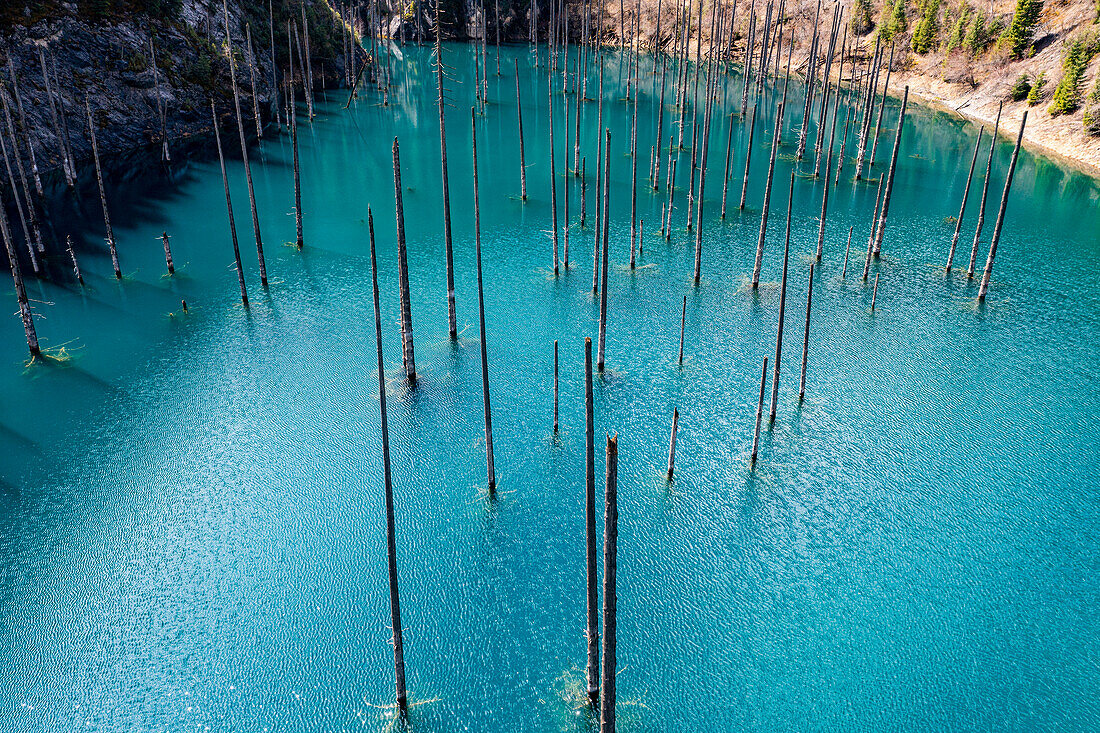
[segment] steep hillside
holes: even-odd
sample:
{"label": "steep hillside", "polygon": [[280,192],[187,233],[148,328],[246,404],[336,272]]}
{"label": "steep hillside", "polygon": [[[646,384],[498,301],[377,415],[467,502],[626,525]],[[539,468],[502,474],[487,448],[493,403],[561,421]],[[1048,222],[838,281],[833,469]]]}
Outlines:
{"label": "steep hillside", "polygon": [[[1064,158],[1095,174],[1100,174],[1100,8],[1094,0],[998,0],[974,3],[965,0],[854,0],[841,5],[848,36],[844,67],[846,80],[854,64],[866,63],[877,42],[893,46],[891,93],[899,94],[909,84],[911,96],[930,105],[943,107],[984,123],[991,129],[1000,103],[1004,103],[1000,132],[1014,137],[1024,110],[1030,109],[1024,143]],[[617,45],[621,34],[646,49],[673,47],[678,9],[674,3],[645,0],[641,3],[605,4],[604,38]],[[817,0],[786,0],[783,16],[784,56],[790,39],[794,38],[793,70],[805,71],[819,5]],[[730,4],[719,5],[726,18],[733,16],[734,62],[741,61],[752,11],[756,12],[758,29],[764,25],[768,0],[737,0],[735,12]],[[828,36],[833,3],[823,2],[818,23],[819,31]],[[693,7],[691,38],[697,38],[700,23]],[[709,3],[704,3],[703,37],[707,36]],[[657,7],[661,8],[661,33],[657,39]],[[840,64],[832,66],[834,77]]]}
{"label": "steep hillside", "polygon": [[[76,161],[86,161],[91,155],[87,109],[91,110],[101,154],[108,159],[115,153],[159,145],[163,129],[172,144],[210,128],[210,99],[223,114],[233,108],[221,0],[86,0],[76,5],[48,0],[28,0],[3,5],[0,30],[0,73],[25,161],[30,147],[39,171],[59,173],[66,144]],[[244,112],[251,118],[253,92],[262,117],[270,112],[275,81],[282,76],[273,70],[271,38],[274,34],[274,61],[278,69],[286,69],[289,42],[287,24],[291,19],[301,23],[300,1],[273,0],[274,24],[270,24],[267,0],[229,0],[228,13]],[[326,0],[306,0],[305,11],[316,89],[340,80],[344,61],[338,18]],[[252,53],[246,40],[251,31]]]}

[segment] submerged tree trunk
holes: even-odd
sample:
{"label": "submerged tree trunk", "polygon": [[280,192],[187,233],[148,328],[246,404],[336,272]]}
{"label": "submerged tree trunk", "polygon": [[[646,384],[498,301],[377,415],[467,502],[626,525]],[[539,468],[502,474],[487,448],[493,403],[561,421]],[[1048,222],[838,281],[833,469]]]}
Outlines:
{"label": "submerged tree trunk", "polygon": [[746,158],[739,207],[741,211],[745,208],[750,170],[751,154],[753,146],[753,142],[757,105],[754,104],[749,123],[749,134],[746,146]]}
{"label": "submerged tree trunk", "polygon": [[251,170],[235,73],[235,65],[226,0],[223,0],[223,9],[225,24],[226,43],[228,50],[231,83],[243,161],[249,198],[254,235],[257,251],[261,284],[266,288],[268,284],[266,268]]}
{"label": "submerged tree trunk", "polygon": [[668,463],[666,476],[667,480],[671,481],[674,474],[674,468],[678,422],[678,409],[674,408],[673,418],[670,436],[670,442]]}
{"label": "submerged tree trunk", "polygon": [[810,320],[812,301],[813,283],[814,265],[811,263],[809,271],[807,299],[803,349],[800,380],[799,400],[800,404],[804,399],[808,358],[808,347],[810,328]]}
{"label": "submerged tree trunk", "polygon": [[480,336],[484,416],[487,463],[488,489],[491,495],[495,492],[496,483],[494,462],[491,412],[487,352],[482,270],[479,193],[476,136],[476,110],[471,107],[472,131],[472,157],[475,235]]}
{"label": "submerged tree trunk", "polygon": [[998,214],[982,279],[979,294],[979,301],[984,301],[988,290],[1007,203],[1027,119],[1027,110],[1024,110],[1016,143],[1012,155]]}
{"label": "submerged tree trunk", "polygon": [[602,373],[605,362],[605,354],[607,311],[607,303],[609,248],[609,196],[610,156],[611,133],[609,128],[606,132],[604,155],[605,153],[604,170],[602,263],[602,275],[600,299],[600,318],[598,338],[598,353],[597,368]]}
{"label": "submerged tree trunk", "polygon": [[169,237],[166,231],[163,231],[162,236],[162,241],[164,249],[166,265],[167,271],[169,275],[173,275],[175,271],[173,259],[171,251]]}
{"label": "submerged tree trunk", "polygon": [[605,504],[604,570],[603,587],[603,636],[604,642],[602,672],[603,680],[603,690],[601,700],[600,733],[613,733],[616,729],[616,674],[617,576],[617,527],[618,521],[617,498],[617,435],[607,437],[606,456]]}
{"label": "submerged tree trunk", "polygon": [[759,283],[770,204],[770,197],[776,156],[780,138],[780,126],[777,119],[782,117],[782,104],[780,104],[777,117],[765,189],[762,215],[752,281],[752,289],[757,289]]}
{"label": "submerged tree trunk", "polygon": [[308,26],[305,9],[305,4],[303,3],[301,8],[302,18],[302,35],[304,43],[305,61],[303,71],[303,81],[306,85],[306,91],[309,115],[311,122],[315,118],[313,104],[314,86],[312,73],[311,52]]}
{"label": "submerged tree trunk", "polygon": [[773,367],[772,386],[769,416],[769,425],[774,421],[777,410],[778,386],[780,378],[780,366],[782,351],[782,339],[785,315],[785,298],[787,282],[792,206],[795,174],[792,170],[787,213],[787,217],[783,263],[780,292],[778,321],[775,353]]}
{"label": "submerged tree trunk", "polygon": [[84,280],[73,248],[73,244],[71,235],[66,235],[66,241],[67,251],[70,257],[73,267],[75,277],[80,285],[84,285]]}
{"label": "submerged tree trunk", "polygon": [[[23,192],[23,198],[26,203],[27,215],[34,241],[35,246],[40,254],[46,252],[37,215],[35,197],[28,183],[25,169],[22,160],[21,151],[7,101],[4,98],[3,103],[4,114],[18,174],[20,186]],[[14,187],[16,182],[12,181],[12,187]]]}
{"label": "submerged tree trunk", "polygon": [[290,107],[288,113],[288,124],[291,131],[293,163],[294,190],[296,237],[296,246],[299,251],[304,247],[303,228],[303,220],[301,196],[300,170],[296,105],[293,83],[290,87]]}
{"label": "submerged tree trunk", "polygon": [[103,213],[106,232],[106,239],[109,248],[116,279],[122,280],[122,276],[108,210],[103,179],[95,133],[94,124],[87,99],[85,99],[85,104],[88,120],[90,140],[92,147],[101,204]]}
{"label": "submerged tree trunk", "polygon": [[385,375],[381,337],[381,324],[374,235],[373,216],[368,207],[368,217],[372,274],[372,282],[380,408],[380,423],[382,438],[383,469],[386,519],[387,561],[391,617],[392,639],[394,654],[396,689],[396,699],[399,713],[403,718],[407,710],[407,697],[405,681],[405,667],[403,651],[403,639],[399,596],[395,530],[395,516],[389,444]]}
{"label": "submerged tree trunk", "polygon": [[599,619],[598,596],[596,515],[595,495],[593,386],[591,338],[585,337],[585,348],[586,474],[585,509],[586,543],[586,605],[587,627],[586,631],[587,645],[587,694],[589,703],[593,710],[598,708],[600,683],[598,623]]}
{"label": "submerged tree trunk", "polygon": [[996,146],[1002,107],[1003,103],[999,107],[991,140],[986,172],[973,242],[967,273],[968,279],[972,279],[975,271],[977,252],[981,234],[984,224],[986,203],[991,176],[991,169]]}
{"label": "submerged tree trunk", "polygon": [[435,12],[436,30],[435,46],[439,125],[441,156],[441,174],[443,197],[443,211],[446,266],[449,337],[453,340],[457,339],[457,325],[453,263],[449,184],[444,111],[443,60],[440,33],[440,17],[439,0],[437,0]]}
{"label": "submerged tree trunk", "polygon": [[888,214],[901,137],[906,113],[908,93],[908,86],[906,86],[899,118],[885,190],[883,196],[883,201],[876,233],[874,252],[875,256],[879,255]]}
{"label": "submerged tree trunk", "polygon": [[761,427],[767,375],[768,357],[763,357],[760,384],[758,404],[755,423],[750,465],[755,465],[758,452],[760,432]]}
{"label": "submerged tree trunk", "polygon": [[32,357],[38,357],[41,353],[31,310],[14,245],[6,213],[3,206],[0,206],[0,234],[3,238],[13,279],[20,315],[24,328],[29,352]]}
{"label": "submerged tree trunk", "polygon": [[403,199],[401,183],[401,173],[398,140],[395,136],[392,149],[394,176],[397,237],[400,297],[401,327],[403,351],[403,362],[409,386],[415,386],[417,381],[414,352],[410,289],[408,271],[403,208]]}
{"label": "submerged tree trunk", "polygon": [[248,300],[234,219],[233,211],[224,158],[220,137],[219,123],[212,98],[210,102],[215,137],[227,206],[228,222],[231,234],[233,249],[242,303],[247,309]]}
{"label": "submerged tree trunk", "polygon": [[36,276],[42,276],[37,253],[28,225],[24,208],[15,179],[8,152],[6,139],[0,132],[0,151],[2,151],[5,166],[8,176],[9,185],[20,221],[25,241],[34,272]]}
{"label": "submerged tree trunk", "polygon": [[523,133],[522,111],[518,65],[518,59],[515,59],[517,111],[521,178],[521,200],[527,201],[526,173]]}
{"label": "submerged tree trunk", "polygon": [[977,158],[985,126],[981,126],[977,137],[966,183],[963,194],[959,213],[953,234],[945,271],[948,275],[951,270],[958,240],[960,235],[963,219],[975,168]]}

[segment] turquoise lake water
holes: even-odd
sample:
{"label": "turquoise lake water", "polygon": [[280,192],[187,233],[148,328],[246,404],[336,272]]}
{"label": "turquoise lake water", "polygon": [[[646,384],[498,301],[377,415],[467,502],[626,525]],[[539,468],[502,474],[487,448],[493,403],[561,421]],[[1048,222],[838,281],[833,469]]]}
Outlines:
{"label": "turquoise lake water", "polygon": [[[295,250],[290,140],[272,132],[251,154],[271,287],[260,289],[242,166],[235,155],[229,170],[252,308],[240,306],[217,158],[197,157],[165,180],[108,180],[124,282],[114,281],[93,186],[85,188],[83,215],[54,225],[79,234],[86,285],[31,282],[40,337],[69,360],[28,367],[18,317],[0,320],[0,723],[1,730],[328,731],[383,729],[393,695],[367,206],[375,210],[411,723],[419,731],[588,730],[591,720],[575,706],[585,662],[583,337],[597,335],[599,307],[591,295],[597,104],[583,104],[582,143],[588,170],[588,226],[578,226],[580,179],[564,175],[564,109],[556,77],[558,199],[570,187],[571,269],[552,276],[546,77],[526,47],[502,49],[501,77],[489,48],[489,103],[478,121],[486,307],[499,499],[486,501],[470,162],[471,48],[450,44],[448,131],[459,342],[448,341],[435,85],[428,51],[405,47],[388,108],[369,90],[344,110],[345,92],[332,92],[300,128],[306,249]],[[953,276],[942,273],[977,131],[971,124],[909,104],[883,251],[876,308],[860,275],[878,178],[890,154],[899,101],[890,100],[871,182],[853,182],[854,133],[839,186],[831,192],[823,261],[816,273],[805,401],[797,401],[807,274],[816,245],[822,183],[800,175],[794,191],[789,289],[777,421],[763,430],[756,469],[749,468],[761,359],[774,354],[785,209],[803,88],[794,83],[776,173],[760,291],[749,289],[777,94],[770,86],[757,123],[747,210],[737,212],[747,125],[734,120],[730,215],[717,219],[729,112],[740,107],[740,78],[731,74],[712,123],[701,285],[693,287],[694,236],[684,232],[689,153],[680,153],[672,241],[656,235],[665,192],[644,187],[657,114],[652,75],[644,76],[639,112],[639,215],[645,222],[644,252],[630,272],[630,117],[623,66],[613,54],[606,64],[604,122],[613,132],[607,370],[594,389],[599,476],[604,432],[619,433],[619,718],[622,731],[783,730],[1094,730],[1100,726],[1100,483],[1095,476],[1100,434],[1100,252],[1097,181],[1021,152],[988,301],[980,307],[965,272],[985,164],[982,148]],[[391,141],[400,135],[419,387],[407,391],[401,373]],[[978,265],[983,265],[1013,142],[999,141]],[[520,202],[513,58],[521,64],[529,201]],[[553,340],[561,347],[561,434],[551,434]],[[663,478],[673,407],[681,412],[676,478]],[[164,275],[160,231],[172,233],[177,275]],[[681,297],[687,295],[685,360],[677,365]],[[840,279],[847,231],[855,226],[847,279]]]}

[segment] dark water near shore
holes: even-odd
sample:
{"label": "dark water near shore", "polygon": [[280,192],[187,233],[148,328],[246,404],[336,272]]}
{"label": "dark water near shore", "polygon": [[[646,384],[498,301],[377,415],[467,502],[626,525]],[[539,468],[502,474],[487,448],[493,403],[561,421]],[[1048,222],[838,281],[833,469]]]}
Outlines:
{"label": "dark water near shore", "polygon": [[[583,336],[597,336],[599,305],[591,296],[597,104],[582,105],[582,148],[589,176],[588,226],[578,226],[580,179],[561,175],[570,192],[570,270],[552,276],[546,78],[525,48],[503,49],[500,78],[490,49],[489,104],[478,124],[487,323],[499,500],[486,501],[470,159],[471,48],[452,44],[448,136],[460,342],[448,342],[434,77],[428,52],[406,47],[388,107],[371,91],[352,102],[334,92],[300,128],[306,249],[295,251],[290,140],[269,134],[252,163],[271,285],[260,289],[242,166],[229,167],[252,309],[240,306],[217,159],[191,161],[177,184],[111,189],[124,282],[114,282],[92,199],[84,220],[57,224],[86,234],[85,287],[31,283],[41,338],[69,359],[27,367],[18,318],[0,318],[0,694],[0,730],[338,731],[383,729],[393,694],[367,216],[375,210],[395,478],[399,563],[413,727],[422,730],[585,730],[588,714],[576,708],[584,681]],[[784,218],[803,88],[794,86],[777,164],[761,291],[749,290],[774,114],[772,89],[757,124],[747,211],[736,212],[747,129],[734,120],[730,215],[718,220],[728,115],[740,106],[740,80],[732,75],[715,108],[704,214],[703,284],[691,287],[695,238],[685,233],[688,153],[681,153],[671,243],[656,235],[665,193],[644,186],[658,109],[647,74],[639,110],[639,216],[645,220],[644,252],[630,272],[630,118],[625,75],[613,56],[606,68],[604,122],[613,132],[607,374],[596,382],[596,431],[619,433],[619,686],[621,730],[1095,730],[1100,723],[1098,420],[1100,409],[1100,247],[1096,181],[1022,151],[987,304],[964,276],[985,162],[980,160],[955,267],[946,281],[943,267],[977,130],[943,114],[909,106],[884,244],[876,309],[860,276],[878,176],[889,156],[899,103],[890,101],[871,182],[852,182],[854,134],[839,186],[831,192],[823,262],[815,277],[806,402],[797,396],[807,272],[816,243],[822,184],[801,174],[794,191],[790,276],[778,414],[753,471],[748,467],[762,356],[774,357]],[[391,141],[400,135],[420,387],[409,393],[401,377]],[[520,203],[513,58],[519,55],[530,200]],[[983,263],[1012,146],[1000,141],[978,263]],[[553,340],[561,346],[561,434],[551,435]],[[676,480],[663,480],[673,406],[681,410]],[[556,77],[557,172],[564,173],[564,113]],[[165,278],[159,232],[171,232],[178,274]],[[681,296],[688,295],[685,363],[676,365]],[[848,227],[855,227],[847,279],[840,278]]]}

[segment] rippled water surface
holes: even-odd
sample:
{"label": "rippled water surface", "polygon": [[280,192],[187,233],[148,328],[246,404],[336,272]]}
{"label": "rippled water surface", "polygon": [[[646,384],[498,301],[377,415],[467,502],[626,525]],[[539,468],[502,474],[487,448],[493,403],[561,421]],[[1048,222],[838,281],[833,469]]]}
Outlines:
{"label": "rippled water surface", "polygon": [[[108,181],[125,281],[113,281],[92,187],[81,218],[54,223],[79,235],[87,285],[31,283],[42,338],[70,359],[27,367],[18,318],[0,318],[0,730],[379,731],[394,697],[366,209],[376,212],[407,665],[416,730],[585,730],[589,717],[576,706],[584,670],[583,339],[598,332],[598,304],[591,295],[597,104],[583,104],[582,145],[588,177],[588,226],[578,225],[580,178],[567,176],[560,75],[555,81],[558,198],[570,194],[570,270],[552,276],[545,51],[538,71],[527,48],[489,51],[489,104],[477,123],[498,500],[486,501],[470,159],[473,62],[468,46],[450,46],[448,133],[460,341],[448,341],[435,90],[429,54],[407,47],[387,108],[377,93],[331,94],[301,131],[306,249],[294,250],[290,143],[272,133],[252,155],[271,289],[260,289],[241,164],[229,166],[252,309],[240,307],[216,158],[187,163],[174,183]],[[748,126],[734,119],[729,214],[718,219],[729,113],[740,107],[740,79],[731,76],[715,107],[704,213],[703,283],[692,287],[693,236],[685,233],[689,154],[681,153],[671,242],[655,234],[666,194],[644,186],[658,108],[647,73],[639,109],[639,217],[645,220],[644,252],[630,272],[630,117],[623,68],[608,60],[603,118],[613,135],[607,372],[595,382],[596,431],[619,433],[619,691],[623,731],[763,730],[1095,730],[1100,723],[1097,441],[1100,437],[1100,257],[1096,181],[1021,152],[988,303],[964,275],[985,166],[980,161],[958,257],[964,269],[945,280],[942,270],[977,130],[954,119],[910,104],[881,260],[876,310],[860,277],[878,176],[888,161],[899,104],[889,103],[871,182],[851,181],[856,139],[850,133],[845,174],[831,195],[823,261],[815,277],[805,403],[797,401],[805,295],[823,189],[807,156],[795,185],[785,337],[776,423],[763,431],[757,468],[748,467],[762,357],[774,357],[783,228],[803,88],[794,84],[775,180],[760,292],[749,289],[777,94],[771,88],[757,124],[747,210],[737,211]],[[408,392],[401,377],[391,140],[400,135],[419,387]],[[983,263],[1012,149],[999,142],[978,266]],[[530,200],[521,203],[513,58],[519,58]],[[551,435],[553,340],[561,347],[561,434]],[[663,480],[672,409],[681,410],[676,479]],[[178,274],[165,278],[159,232],[171,232]],[[682,296],[687,295],[685,363],[676,364]],[[855,227],[847,279],[840,278],[848,227]]]}

